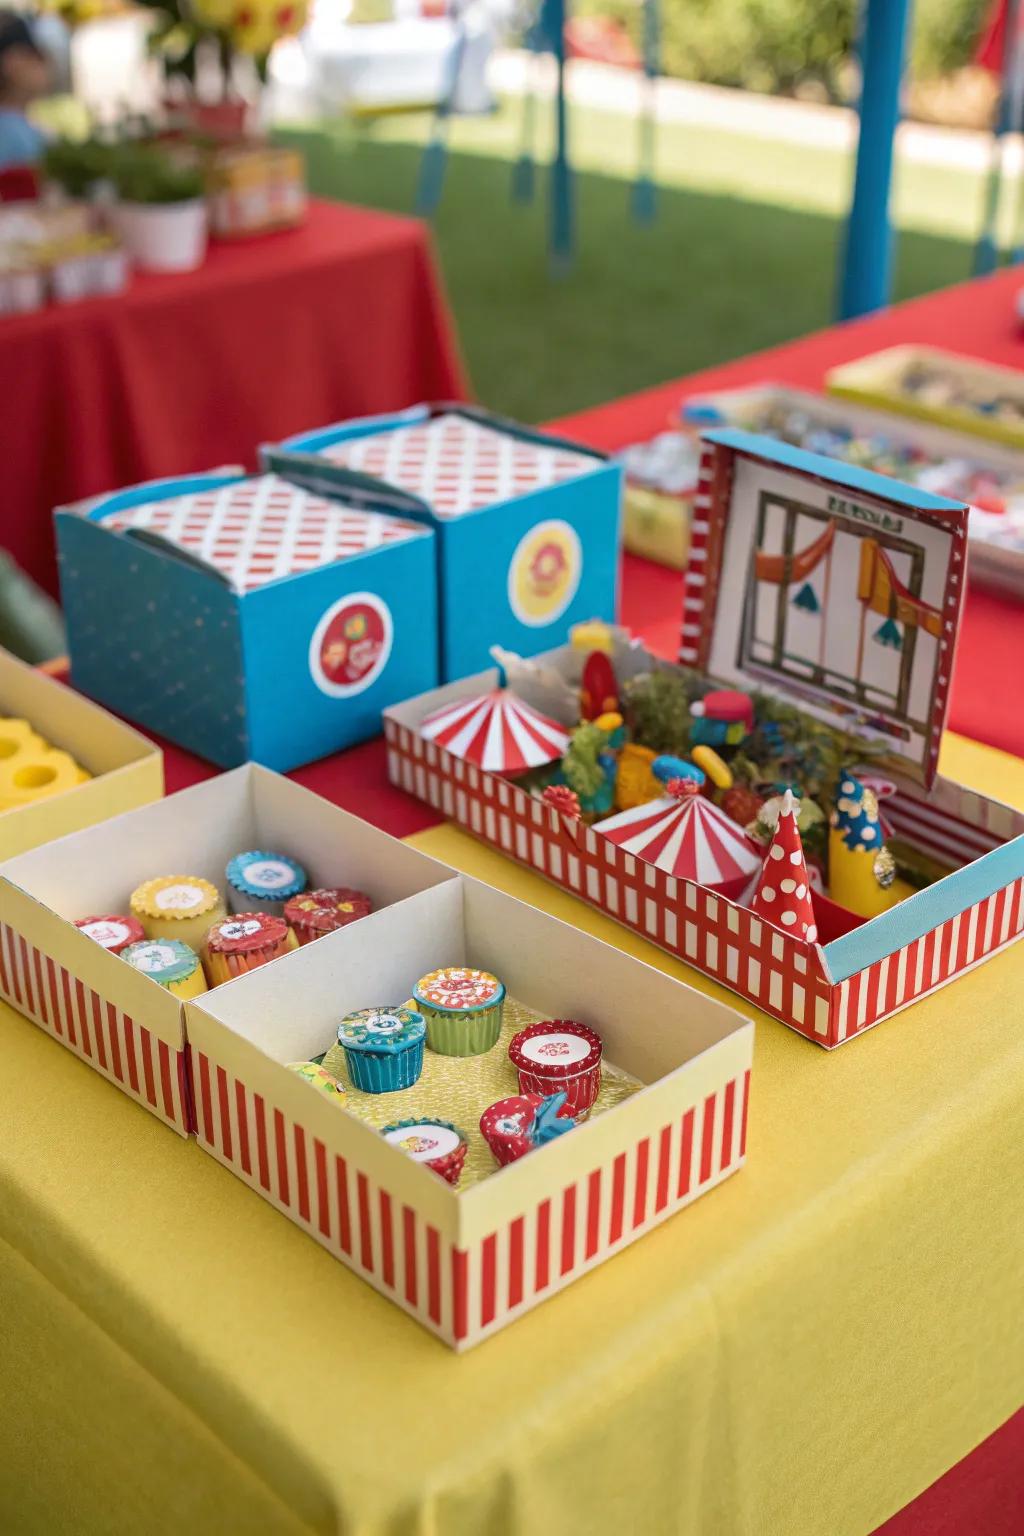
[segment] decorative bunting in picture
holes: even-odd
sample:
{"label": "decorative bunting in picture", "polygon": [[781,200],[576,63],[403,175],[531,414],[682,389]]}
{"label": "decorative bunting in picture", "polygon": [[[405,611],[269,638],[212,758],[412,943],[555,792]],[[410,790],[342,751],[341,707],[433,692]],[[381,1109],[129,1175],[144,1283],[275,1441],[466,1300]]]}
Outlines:
{"label": "decorative bunting in picture", "polygon": [[818,613],[820,609],[820,603],[816,592],[810,582],[805,582],[793,598],[793,605],[809,613]]}
{"label": "decorative bunting in picture", "polygon": [[893,618],[887,618],[874,633],[873,639],[880,645],[898,650],[902,649],[902,634],[899,626]]}

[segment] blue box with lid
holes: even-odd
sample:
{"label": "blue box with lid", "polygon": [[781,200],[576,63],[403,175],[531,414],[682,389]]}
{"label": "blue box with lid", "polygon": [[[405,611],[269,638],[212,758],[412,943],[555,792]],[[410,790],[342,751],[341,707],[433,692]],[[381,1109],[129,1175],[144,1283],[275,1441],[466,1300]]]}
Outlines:
{"label": "blue box with lid", "polygon": [[396,414],[350,420],[261,447],[263,466],[309,489],[416,520],[438,534],[440,647],[442,678],[452,681],[489,665],[494,643],[529,657],[560,643],[569,625],[593,618],[616,619],[622,468],[596,451],[464,405],[421,405]]}
{"label": "blue box with lid", "polygon": [[120,713],[223,767],[253,759],[282,772],[377,734],[383,707],[438,681],[435,535],[420,523],[326,500],[274,476],[213,473],[155,481],[56,511],[55,523],[73,683]]}

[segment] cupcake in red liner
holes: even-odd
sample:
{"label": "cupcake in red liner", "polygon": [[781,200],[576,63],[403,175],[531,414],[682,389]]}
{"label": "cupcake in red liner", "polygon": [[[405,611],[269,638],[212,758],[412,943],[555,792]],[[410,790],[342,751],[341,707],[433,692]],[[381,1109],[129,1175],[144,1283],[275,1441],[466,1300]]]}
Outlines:
{"label": "cupcake in red liner", "polygon": [[567,1104],[567,1095],[564,1090],[546,1097],[531,1093],[506,1098],[491,1105],[480,1118],[480,1130],[499,1165],[504,1166],[572,1129],[575,1123],[568,1112],[561,1114]]}
{"label": "cupcake in red liner", "polygon": [[295,937],[283,918],[267,913],[243,913],[221,920],[208,931],[203,947],[203,961],[209,985],[213,987],[272,961],[298,946]]}
{"label": "cupcake in red liner", "polygon": [[284,906],[284,918],[291,928],[300,946],[367,916],[373,909],[370,898],[356,889],[341,887],[337,888],[320,888],[292,897]]}
{"label": "cupcake in red liner", "polygon": [[111,953],[119,956],[130,944],[142,942],[146,936],[140,921],[131,915],[111,914],[102,916],[91,916],[76,921],[75,926]]}
{"label": "cupcake in red liner", "polygon": [[381,1133],[388,1142],[416,1161],[424,1164],[453,1186],[459,1183],[468,1148],[468,1138],[451,1123],[435,1119],[425,1118],[399,1121],[382,1128]]}
{"label": "cupcake in red liner", "polygon": [[578,1021],[559,1019],[534,1023],[515,1035],[509,1045],[509,1056],[518,1073],[520,1093],[546,1097],[563,1090],[567,1096],[567,1110],[574,1120],[586,1118],[595,1103],[601,1084],[602,1041],[593,1030]]}

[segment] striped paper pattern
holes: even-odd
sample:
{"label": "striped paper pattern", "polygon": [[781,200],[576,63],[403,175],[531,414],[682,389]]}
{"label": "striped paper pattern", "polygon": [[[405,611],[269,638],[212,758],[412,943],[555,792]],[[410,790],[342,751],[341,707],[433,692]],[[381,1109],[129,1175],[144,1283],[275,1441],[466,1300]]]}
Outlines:
{"label": "striped paper pattern", "polygon": [[31,944],[11,927],[0,923],[0,994],[12,1007],[29,1018],[183,1136],[190,1130],[189,1094],[185,1056],[103,998],[69,970]]}

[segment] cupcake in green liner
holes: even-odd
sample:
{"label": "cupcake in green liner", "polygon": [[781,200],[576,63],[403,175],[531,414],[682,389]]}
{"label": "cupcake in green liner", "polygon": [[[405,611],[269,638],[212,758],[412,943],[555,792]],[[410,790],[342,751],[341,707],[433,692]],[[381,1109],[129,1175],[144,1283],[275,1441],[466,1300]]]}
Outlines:
{"label": "cupcake in green liner", "polygon": [[436,1053],[451,1056],[470,1056],[482,1054],[496,1045],[500,1034],[506,988],[494,975],[482,970],[463,967],[444,967],[427,974],[418,981],[413,991],[413,1001],[425,1020],[427,1044]]}
{"label": "cupcake in green liner", "polygon": [[387,1093],[410,1087],[417,1081],[422,1070],[426,1029],[423,1015],[408,1006],[362,1009],[345,1017],[338,1028],[338,1041],[342,1045],[353,1087],[366,1093]]}

